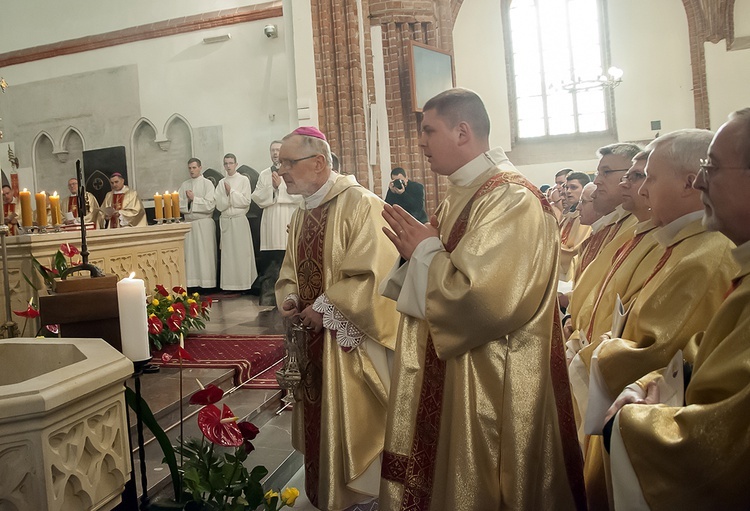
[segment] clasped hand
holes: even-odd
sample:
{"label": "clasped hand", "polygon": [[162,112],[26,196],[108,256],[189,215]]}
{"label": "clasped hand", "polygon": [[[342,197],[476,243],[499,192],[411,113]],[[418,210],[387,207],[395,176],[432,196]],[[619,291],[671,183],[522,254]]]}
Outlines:
{"label": "clasped hand", "polygon": [[400,255],[405,259],[410,259],[414,251],[419,244],[426,239],[432,237],[439,237],[438,224],[437,217],[433,215],[430,219],[430,222],[424,224],[418,221],[400,206],[392,206],[386,203],[382,214],[391,229],[383,227],[383,231],[397,249]]}
{"label": "clasped hand", "polygon": [[323,315],[312,309],[312,306],[308,306],[300,312],[297,303],[293,300],[286,300],[282,305],[281,311],[280,311],[283,317],[288,318],[298,316],[302,325],[312,330],[317,333],[321,331],[323,327]]}

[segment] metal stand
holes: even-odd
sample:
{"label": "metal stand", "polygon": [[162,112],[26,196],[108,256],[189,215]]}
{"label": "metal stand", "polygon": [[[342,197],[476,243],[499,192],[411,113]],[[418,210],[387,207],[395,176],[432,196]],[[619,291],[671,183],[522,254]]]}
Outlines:
{"label": "metal stand", "polygon": [[143,373],[143,367],[149,362],[147,361],[134,362],[134,380],[136,400],[135,408],[137,425],[137,439],[138,443],[142,491],[141,502],[139,507],[140,511],[146,511],[149,506],[148,487],[145,456],[145,444],[143,432],[143,426],[141,404],[141,385],[140,378]]}

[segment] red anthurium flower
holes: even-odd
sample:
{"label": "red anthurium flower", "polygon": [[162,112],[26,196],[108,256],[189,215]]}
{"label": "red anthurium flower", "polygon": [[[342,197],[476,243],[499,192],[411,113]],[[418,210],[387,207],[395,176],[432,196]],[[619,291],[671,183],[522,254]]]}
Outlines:
{"label": "red anthurium flower", "polygon": [[78,255],[80,252],[78,248],[68,243],[62,243],[59,250],[61,251],[64,256],[70,258],[74,256],[74,255]]}
{"label": "red anthurium flower", "polygon": [[177,352],[177,357],[186,360],[196,361],[196,359],[187,351],[183,348],[182,347],[178,347]]}
{"label": "red anthurium flower", "polygon": [[206,297],[205,302],[209,308],[212,306],[213,299],[209,296],[210,297]]}
{"label": "red anthurium flower", "polygon": [[190,312],[190,317],[194,318],[198,316],[200,314],[201,310],[200,306],[197,302],[195,303],[190,304],[190,309],[189,314]]}
{"label": "red anthurium flower", "polygon": [[180,321],[184,320],[186,318],[187,314],[185,307],[182,303],[178,302],[171,304],[175,314],[176,314],[180,317]]}
{"label": "red anthurium flower", "polygon": [[243,436],[236,422],[237,419],[225,403],[221,412],[215,404],[210,404],[201,409],[198,415],[198,425],[204,436],[212,443],[227,447],[237,447],[243,444]]}
{"label": "red anthurium flower", "polygon": [[153,334],[155,335],[161,333],[163,330],[163,326],[162,322],[156,315],[152,315],[148,320],[148,328],[149,334]]}
{"label": "red anthurium flower", "polygon": [[182,319],[175,311],[167,320],[167,326],[172,332],[176,332],[180,331]]}
{"label": "red anthurium flower", "polygon": [[13,313],[20,317],[29,318],[33,319],[39,317],[40,314],[30,303],[25,311],[13,311]]}
{"label": "red anthurium flower", "polygon": [[181,295],[187,291],[183,288],[179,286],[177,286],[172,288],[173,292],[177,293],[177,294]]}
{"label": "red anthurium flower", "polygon": [[[209,384],[203,389],[193,394],[190,399],[189,403],[195,405],[207,405],[215,403],[221,400],[224,393],[222,389],[213,384]],[[243,426],[241,422],[238,426]],[[242,432],[242,428],[239,428]]]}
{"label": "red anthurium flower", "polygon": [[58,270],[51,268],[46,267],[42,265],[42,269],[49,273],[56,275],[60,275],[59,274]]}
{"label": "red anthurium flower", "polygon": [[169,294],[165,287],[161,285],[156,285],[156,290],[164,297],[170,296],[169,295]]}
{"label": "red anthurium flower", "polygon": [[161,359],[164,363],[168,363],[173,359],[172,355],[171,355],[167,353],[163,353],[161,357]]}
{"label": "red anthurium flower", "polygon": [[49,324],[44,327],[50,332],[55,335],[59,334],[59,324]]}

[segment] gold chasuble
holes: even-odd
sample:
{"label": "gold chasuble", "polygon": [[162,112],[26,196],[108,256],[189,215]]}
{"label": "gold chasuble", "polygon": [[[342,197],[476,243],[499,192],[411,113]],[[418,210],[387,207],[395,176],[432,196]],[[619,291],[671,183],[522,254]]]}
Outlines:
{"label": "gold chasuble", "polygon": [[565,281],[573,280],[574,275],[574,270],[573,259],[579,252],[584,242],[591,235],[591,226],[583,225],[580,222],[580,211],[577,210],[565,215],[560,225],[561,235],[561,252],[559,266],[559,279]]}
{"label": "gold chasuble", "polygon": [[4,209],[4,219],[9,219],[11,220],[5,224],[9,226],[9,235],[17,235],[18,231],[17,227],[21,222],[21,208],[17,206],[14,198],[14,202],[8,203],[3,203]]}
{"label": "gold chasuble", "polygon": [[[602,342],[598,348],[598,367],[606,390],[613,401],[625,387],[647,373],[666,367],[677,351],[683,348],[685,360],[693,363],[695,352],[685,348],[693,335],[705,329],[723,301],[737,267],[731,256],[732,243],[719,232],[707,232],[700,217],[690,222],[665,242],[659,258],[645,258],[656,265],[647,264],[649,271],[641,290],[634,300],[621,337]],[[585,476],[590,502],[612,502],[611,486],[609,480],[609,463],[600,436],[591,436],[588,441],[585,454]],[[592,345],[582,351],[582,358],[590,362],[592,353],[597,346]],[[591,508],[604,509],[603,504]],[[657,236],[664,235],[666,227]]]}
{"label": "gold chasuble", "polygon": [[388,396],[390,382],[379,374],[373,362],[374,350],[368,343],[376,343],[390,350],[394,349],[398,318],[394,303],[378,294],[378,284],[387,274],[398,253],[383,233],[382,200],[345,176],[337,176],[331,189],[318,207],[310,210],[298,209],[291,220],[286,254],[276,286],[277,303],[282,304],[289,295],[298,295],[301,310],[312,304],[323,293],[342,315],[366,336],[361,345],[345,350],[336,343],[336,331],[324,329],[317,335],[311,331],[307,349],[308,364],[303,385],[299,390],[293,413],[293,446],[305,456],[306,494],[313,505],[322,510],[341,510],[367,499],[362,480],[369,478],[373,497],[377,497],[379,472],[369,473],[368,469],[374,463],[378,464],[383,447]]}
{"label": "gold chasuble", "polygon": [[[750,246],[746,243],[733,251],[741,268],[726,299],[708,325],[707,329],[693,339],[698,346],[692,377],[686,390],[684,407],[669,407],[662,405],[627,405],[618,413],[613,432],[611,447],[613,477],[617,480],[622,471],[618,469],[623,461],[629,461],[635,476],[634,487],[639,485],[646,503],[653,510],[750,510],[750,435],[747,428],[750,423],[750,297]],[[692,291],[702,290],[709,281],[702,279],[692,281]],[[616,498],[618,486],[615,482]]]}
{"label": "gold chasuble", "polygon": [[[451,184],[437,212],[442,249],[433,257],[428,269],[425,320],[403,313],[394,365],[379,507],[384,510],[437,511],[476,511],[492,509],[576,509],[576,502],[585,507],[581,477],[581,456],[576,439],[556,299],[559,227],[545,198],[517,172],[492,165],[466,185]],[[513,169],[505,157],[503,167]]]}
{"label": "gold chasuble", "polygon": [[118,221],[109,220],[108,228],[115,228],[125,226],[139,227],[148,225],[143,205],[134,190],[130,190],[127,186],[123,186],[122,193],[115,194],[111,191],[107,193],[100,209],[112,208],[119,213],[119,217]]}
{"label": "gold chasuble", "polygon": [[[93,223],[96,229],[97,228],[101,227],[101,221],[98,201],[96,199],[94,195],[89,192],[86,192],[86,212],[84,218],[84,223]],[[70,195],[67,201],[63,202],[63,209],[62,211],[64,215],[68,213],[72,215],[74,221],[79,221],[78,196],[76,195]]]}

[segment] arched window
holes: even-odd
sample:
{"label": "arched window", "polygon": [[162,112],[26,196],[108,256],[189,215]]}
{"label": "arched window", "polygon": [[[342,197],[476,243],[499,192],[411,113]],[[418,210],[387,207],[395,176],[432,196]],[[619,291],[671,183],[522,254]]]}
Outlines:
{"label": "arched window", "polygon": [[599,78],[608,67],[608,51],[604,29],[604,6],[602,0],[512,0],[506,14],[507,51],[512,75],[510,80],[511,110],[514,114],[514,138],[519,139],[590,133],[610,132],[612,125],[611,90],[598,84]]}

